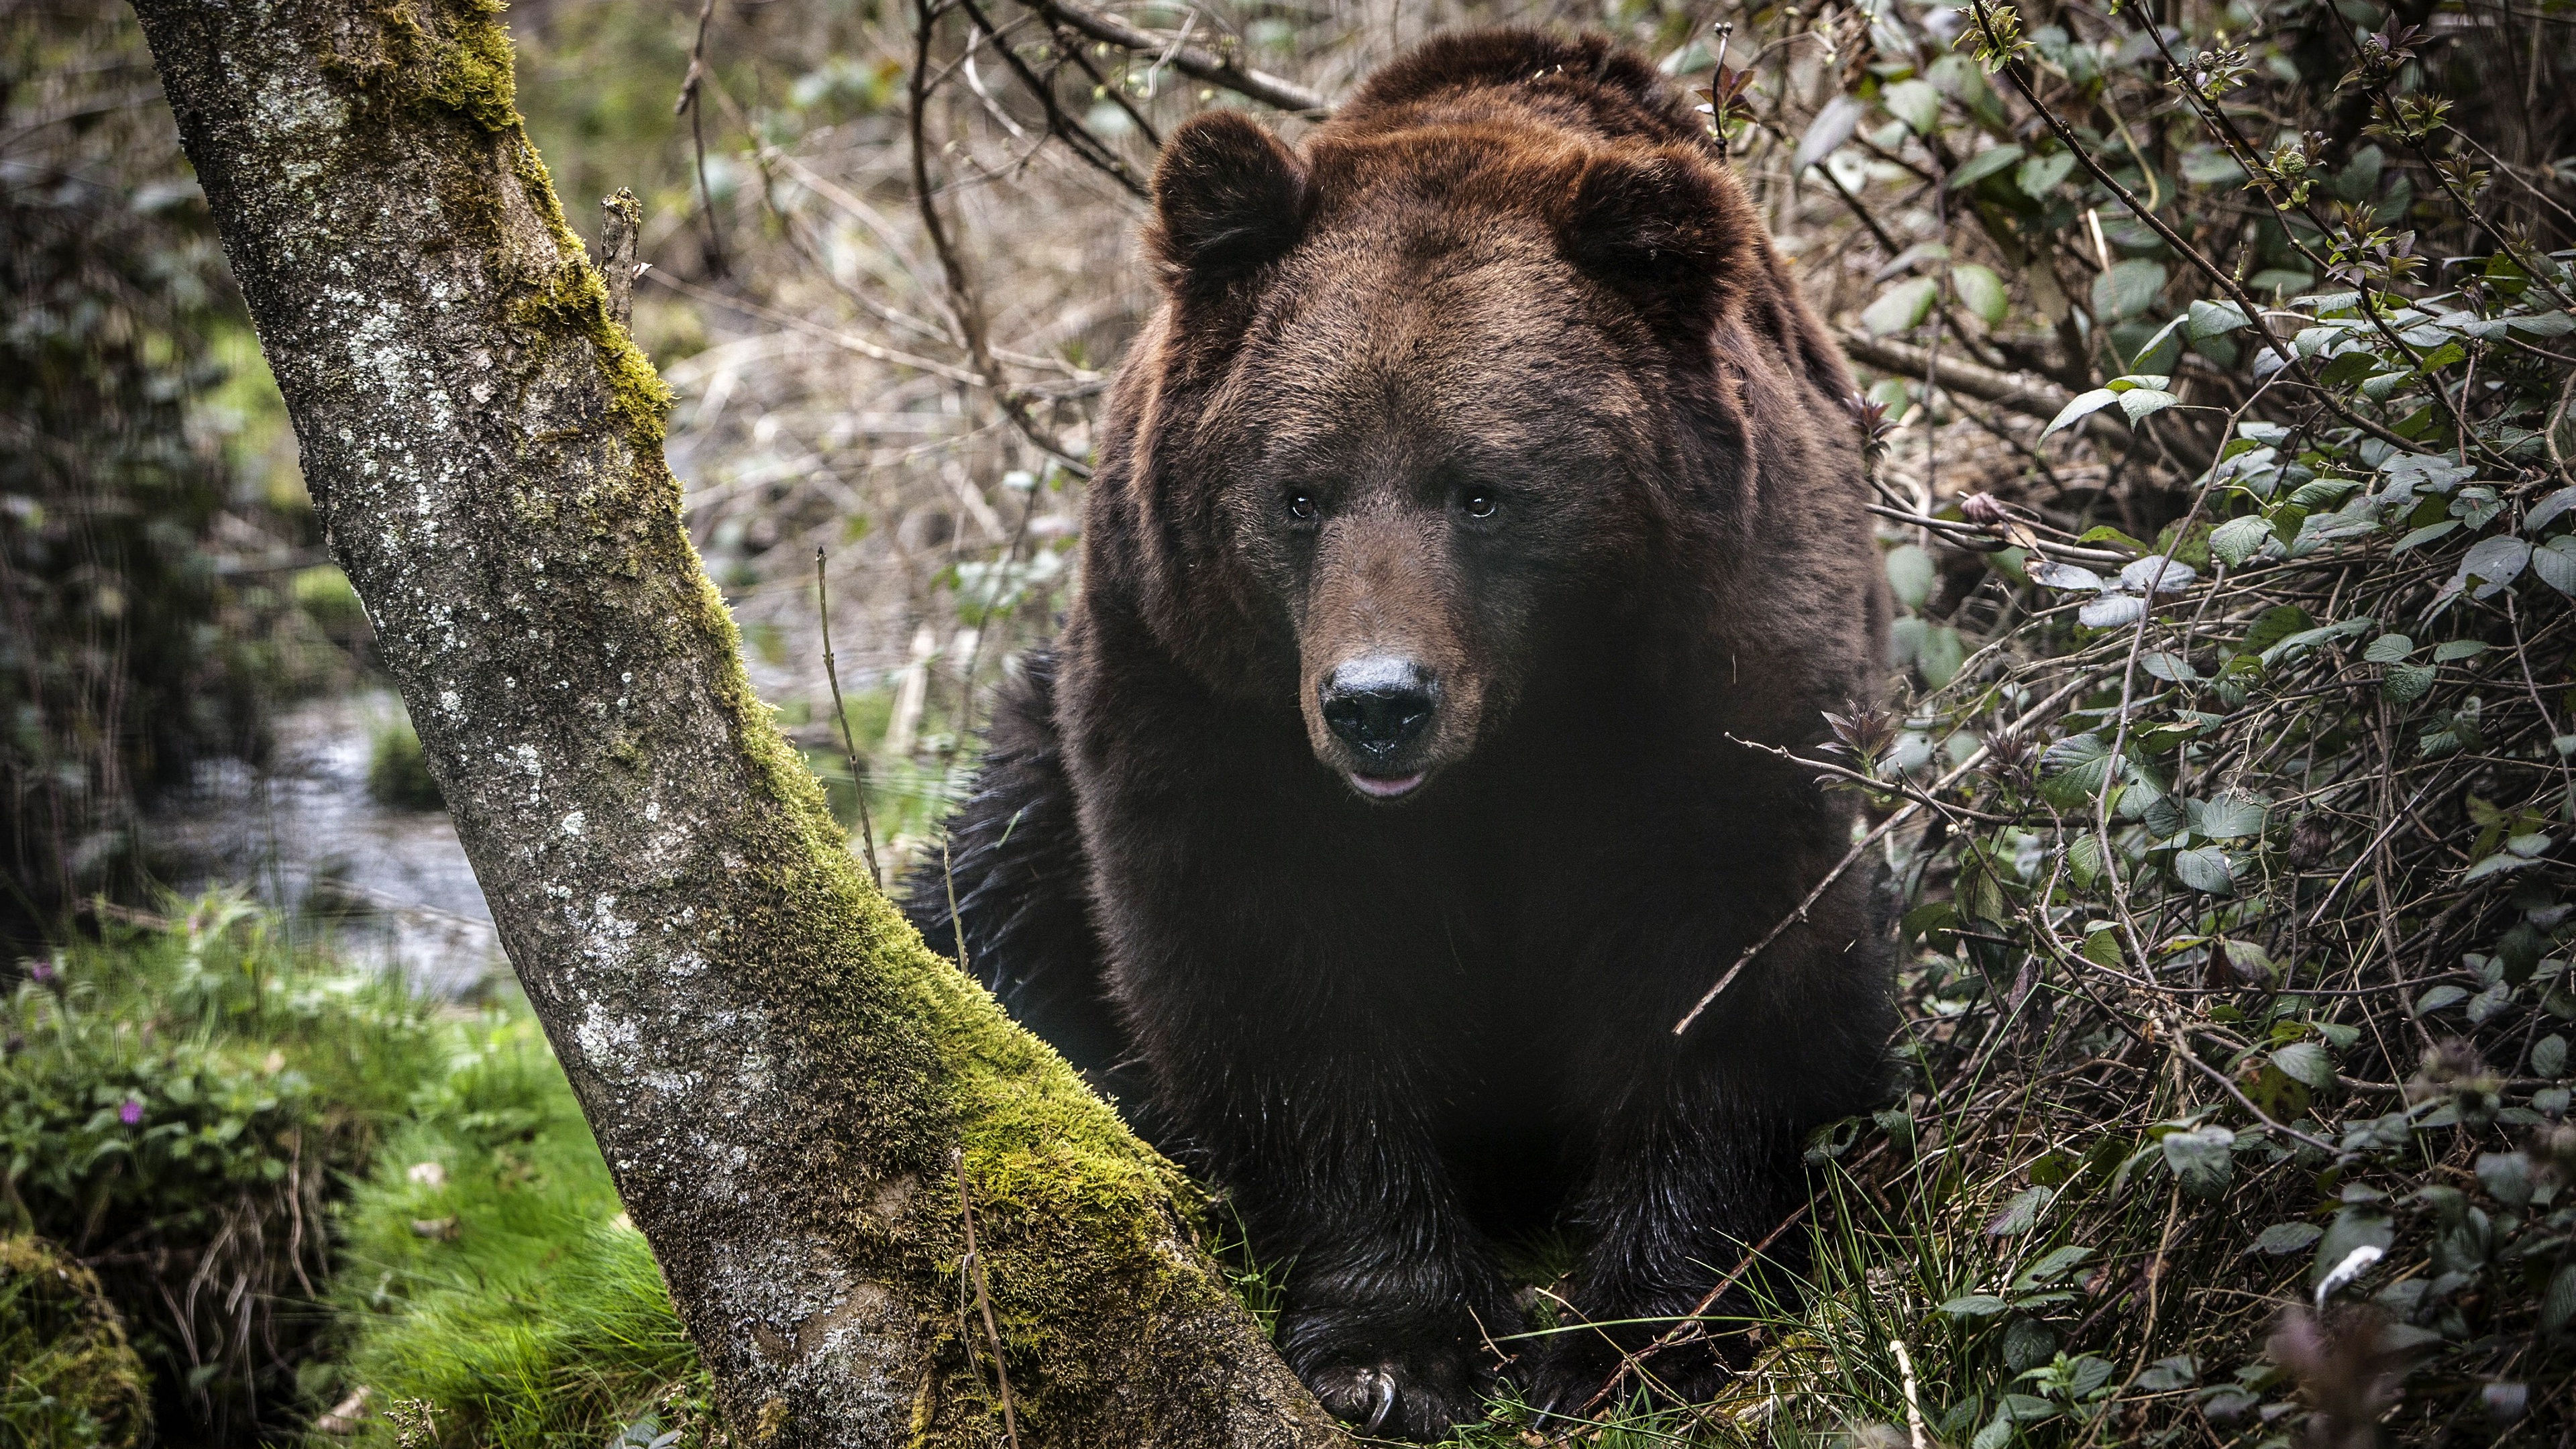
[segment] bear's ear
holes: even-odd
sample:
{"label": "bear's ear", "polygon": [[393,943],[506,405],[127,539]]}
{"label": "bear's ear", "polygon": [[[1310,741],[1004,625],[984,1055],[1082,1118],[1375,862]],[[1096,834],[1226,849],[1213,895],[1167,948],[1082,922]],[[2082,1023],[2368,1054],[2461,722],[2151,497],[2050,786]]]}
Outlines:
{"label": "bear's ear", "polygon": [[1741,284],[1740,269],[1752,263],[1750,241],[1760,222],[1741,193],[1711,162],[1672,146],[1649,152],[1601,155],[1587,161],[1568,191],[1559,224],[1567,256],[1578,266],[1650,311],[1690,325],[1711,320],[1730,283]]}
{"label": "bear's ear", "polygon": [[1296,241],[1302,225],[1303,171],[1295,156],[1277,138],[1237,111],[1219,110],[1201,114],[1177,130],[1167,141],[1153,180],[1157,214],[1148,242],[1164,264],[1174,291],[1198,290],[1218,286],[1281,255]]}

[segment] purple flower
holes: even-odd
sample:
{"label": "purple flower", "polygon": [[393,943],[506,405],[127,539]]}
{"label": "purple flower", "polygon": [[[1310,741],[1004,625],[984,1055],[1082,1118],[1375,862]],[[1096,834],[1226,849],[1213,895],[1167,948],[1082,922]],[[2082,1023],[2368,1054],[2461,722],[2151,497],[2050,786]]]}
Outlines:
{"label": "purple flower", "polygon": [[119,1119],[125,1126],[136,1126],[142,1121],[144,1113],[143,1105],[139,1100],[130,1098],[120,1107],[118,1114]]}
{"label": "purple flower", "polygon": [[29,979],[40,985],[50,984],[58,977],[56,969],[49,961],[29,961]]}

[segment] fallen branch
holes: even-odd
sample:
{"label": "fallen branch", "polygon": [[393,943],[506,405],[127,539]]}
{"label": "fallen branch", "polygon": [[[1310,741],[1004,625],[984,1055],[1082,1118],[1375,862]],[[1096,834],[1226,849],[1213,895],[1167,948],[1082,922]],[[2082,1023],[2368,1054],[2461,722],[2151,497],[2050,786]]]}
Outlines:
{"label": "fallen branch", "polygon": [[[1879,337],[1857,329],[1846,329],[1842,336],[1845,352],[1854,362],[1906,377],[1924,377],[1927,370],[1942,387],[2042,421],[2053,420],[2071,399],[2071,395],[2049,384],[2036,382],[1949,355],[1934,359],[1926,349]],[[2078,424],[2089,437],[2125,449],[2130,440],[2129,432],[2105,413],[2096,412]]]}

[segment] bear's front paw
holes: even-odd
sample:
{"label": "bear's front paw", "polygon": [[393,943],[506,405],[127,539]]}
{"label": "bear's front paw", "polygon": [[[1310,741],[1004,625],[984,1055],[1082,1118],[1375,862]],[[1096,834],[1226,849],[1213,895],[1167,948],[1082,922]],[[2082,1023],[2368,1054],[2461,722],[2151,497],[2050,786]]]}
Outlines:
{"label": "bear's front paw", "polygon": [[1292,1365],[1329,1413],[1364,1435],[1425,1441],[1444,1437],[1456,1426],[1484,1418],[1483,1392],[1488,1378],[1472,1322],[1462,1332],[1426,1325],[1393,1326],[1374,1316],[1346,1317],[1329,1313],[1308,1313],[1283,1322],[1282,1342]]}

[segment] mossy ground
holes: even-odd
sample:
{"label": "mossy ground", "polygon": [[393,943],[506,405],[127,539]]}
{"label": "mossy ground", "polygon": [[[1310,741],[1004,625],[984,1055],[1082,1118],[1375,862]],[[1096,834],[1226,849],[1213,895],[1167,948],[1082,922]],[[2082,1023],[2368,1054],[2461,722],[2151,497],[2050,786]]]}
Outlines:
{"label": "mossy ground", "polygon": [[129,1449],[150,1442],[152,1421],[143,1365],[127,1339],[121,1318],[101,1290],[95,1276],[46,1240],[24,1235],[0,1239],[0,1440],[15,1449]]}
{"label": "mossy ground", "polygon": [[418,1092],[412,1117],[393,1132],[341,1217],[344,1247],[333,1295],[346,1323],[347,1343],[319,1396],[336,1400],[367,1390],[355,1443],[393,1445],[418,1414],[395,1412],[395,1405],[428,1405],[439,1445],[516,1449],[605,1444],[649,1417],[672,1428],[703,1424],[706,1384],[647,1244],[622,1214],[614,1186],[565,1079],[530,1015],[516,1004],[452,1026],[445,1072]]}

